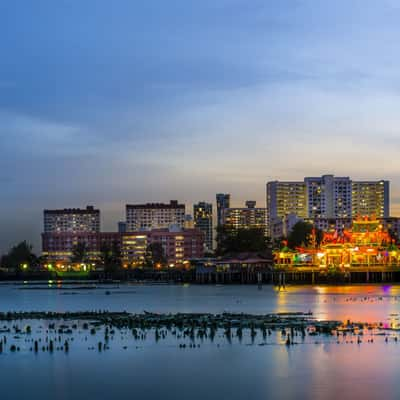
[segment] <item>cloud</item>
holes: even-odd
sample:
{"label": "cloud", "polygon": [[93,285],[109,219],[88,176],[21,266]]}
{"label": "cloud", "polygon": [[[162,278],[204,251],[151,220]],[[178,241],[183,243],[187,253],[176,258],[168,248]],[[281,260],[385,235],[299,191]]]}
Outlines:
{"label": "cloud", "polygon": [[[168,200],[173,197],[191,203],[198,199],[213,200],[216,191],[230,191],[237,203],[252,197],[262,204],[265,200],[265,182],[270,179],[300,179],[306,175],[317,175],[328,172],[364,179],[391,178],[394,207],[396,211],[400,193],[398,115],[400,82],[398,73],[400,58],[397,54],[400,10],[395,1],[319,1],[206,0],[199,2],[150,0],[146,2],[117,1],[111,8],[108,1],[60,2],[45,1],[38,3],[8,2],[0,14],[0,34],[3,39],[0,66],[0,177],[4,206],[0,212],[3,232],[14,231],[13,238],[31,236],[37,241],[41,225],[41,210],[46,207],[83,206],[91,202],[103,208],[106,229],[115,228],[113,221],[122,217],[124,202]],[[7,215],[20,215],[22,208],[27,226],[35,228],[23,230],[23,221],[15,227]],[[10,241],[4,233],[0,238],[0,248]]]}

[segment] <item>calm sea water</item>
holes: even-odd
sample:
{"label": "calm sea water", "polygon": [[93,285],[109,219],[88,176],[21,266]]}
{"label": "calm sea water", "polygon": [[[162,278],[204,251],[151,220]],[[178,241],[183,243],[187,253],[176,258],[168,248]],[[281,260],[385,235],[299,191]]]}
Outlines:
{"label": "calm sea water", "polygon": [[[326,399],[396,399],[400,397],[399,373],[400,341],[393,341],[398,332],[393,332],[388,343],[381,337],[375,337],[372,344],[366,338],[361,345],[341,340],[339,345],[333,338],[307,338],[305,343],[288,347],[277,337],[272,337],[266,345],[261,345],[262,339],[257,337],[253,344],[247,336],[241,343],[234,340],[230,343],[218,336],[215,341],[203,340],[200,348],[180,349],[175,338],[168,338],[157,343],[152,335],[140,343],[134,343],[126,333],[117,334],[110,350],[101,353],[88,349],[97,343],[98,337],[77,337],[68,354],[62,352],[34,354],[28,350],[29,345],[20,340],[21,351],[17,353],[4,352],[0,357],[0,399],[39,398],[43,400],[58,399],[120,399],[127,398],[150,399]],[[94,289],[77,287],[73,285],[57,290],[47,284],[42,286],[18,285],[0,285],[0,311],[19,310],[50,310],[54,311],[101,310],[139,312],[144,310],[158,312],[221,312],[225,311],[257,313],[292,311],[312,311],[317,318],[390,323],[396,325],[400,311],[400,286],[290,287],[283,291],[278,291],[267,285],[260,290],[255,286],[135,285],[105,286]]]}

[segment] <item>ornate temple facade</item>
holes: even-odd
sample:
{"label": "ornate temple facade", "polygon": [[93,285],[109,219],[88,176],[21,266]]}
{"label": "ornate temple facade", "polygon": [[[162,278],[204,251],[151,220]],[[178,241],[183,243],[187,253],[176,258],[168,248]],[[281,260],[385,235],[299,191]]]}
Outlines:
{"label": "ornate temple facade", "polygon": [[369,266],[374,267],[400,267],[400,251],[394,240],[391,236],[389,232],[380,221],[375,218],[360,218],[354,220],[351,229],[346,229],[339,234],[337,231],[324,233],[322,242],[317,246],[315,237],[311,238],[309,247],[300,247],[293,250],[286,247],[274,253],[275,265],[279,267],[293,267],[344,268],[353,268]]}

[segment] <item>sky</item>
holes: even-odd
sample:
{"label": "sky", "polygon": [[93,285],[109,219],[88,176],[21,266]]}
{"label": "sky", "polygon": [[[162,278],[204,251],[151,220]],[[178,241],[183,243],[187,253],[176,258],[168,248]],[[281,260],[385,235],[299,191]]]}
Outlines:
{"label": "sky", "polygon": [[276,179],[301,180],[305,177],[331,173],[359,179],[390,179],[392,215],[400,215],[400,48],[400,3],[396,0],[141,0],[1,0],[0,8],[0,253],[18,241],[27,239],[39,253],[43,208],[84,207],[90,203],[101,209],[103,230],[116,230],[116,222],[124,218],[124,205],[130,203],[176,199],[190,206],[198,200],[214,201],[216,192],[230,192],[235,206],[250,198],[265,205],[265,182]]}

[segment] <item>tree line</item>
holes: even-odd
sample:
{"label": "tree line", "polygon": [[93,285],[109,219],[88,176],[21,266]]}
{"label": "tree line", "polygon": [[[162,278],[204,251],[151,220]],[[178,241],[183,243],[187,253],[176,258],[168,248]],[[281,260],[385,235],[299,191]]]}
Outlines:
{"label": "tree line", "polygon": [[311,224],[303,221],[298,221],[293,227],[287,238],[281,238],[273,240],[265,236],[265,231],[259,228],[245,229],[233,229],[223,226],[217,228],[217,246],[216,255],[222,256],[229,254],[245,252],[264,252],[273,249],[282,247],[284,242],[287,247],[294,249],[300,247],[306,247],[312,245],[320,246],[323,238],[323,232],[315,227]]}
{"label": "tree line", "polygon": [[[52,261],[34,254],[33,250],[33,246],[26,241],[22,241],[10,249],[7,254],[0,257],[0,266],[17,273],[37,270],[47,264],[52,264]],[[106,277],[112,277],[120,274],[123,264],[122,256],[119,242],[115,241],[112,243],[103,242],[100,247],[99,256],[97,262],[104,270]],[[164,249],[161,243],[153,243],[148,246],[140,266],[147,268],[163,267],[167,266],[167,260]],[[87,265],[93,262],[93,255],[89,253],[89,248],[85,242],[79,242],[73,246],[70,259],[71,264],[83,264]]]}

